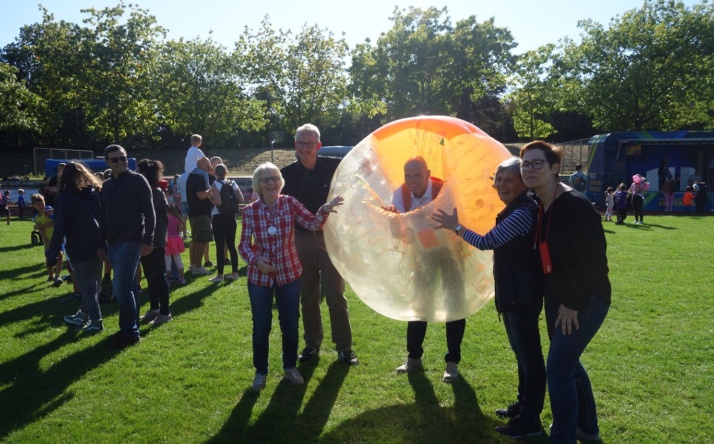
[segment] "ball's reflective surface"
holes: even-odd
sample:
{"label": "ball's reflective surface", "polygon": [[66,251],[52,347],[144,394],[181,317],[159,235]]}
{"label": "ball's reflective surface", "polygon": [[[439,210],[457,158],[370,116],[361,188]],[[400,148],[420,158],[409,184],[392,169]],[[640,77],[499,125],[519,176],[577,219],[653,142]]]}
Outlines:
{"label": "ball's reflective surface", "polygon": [[[329,199],[339,194],[346,200],[328,220],[325,230],[327,250],[334,264],[358,296],[375,311],[390,318],[407,321],[418,320],[445,322],[465,318],[480,309],[493,295],[492,251],[482,252],[472,247],[450,230],[435,229],[430,217],[439,207],[450,213],[457,207],[460,223],[483,235],[495,225],[495,215],[505,207],[492,187],[492,177],[497,165],[510,156],[507,149],[475,126],[456,118],[439,116],[426,116],[395,121],[379,129],[360,142],[342,161],[333,178]],[[405,214],[395,214],[384,211],[382,207],[391,205],[394,192],[404,181],[404,163],[414,156],[423,156],[433,176],[446,182],[435,200],[423,207]]]}

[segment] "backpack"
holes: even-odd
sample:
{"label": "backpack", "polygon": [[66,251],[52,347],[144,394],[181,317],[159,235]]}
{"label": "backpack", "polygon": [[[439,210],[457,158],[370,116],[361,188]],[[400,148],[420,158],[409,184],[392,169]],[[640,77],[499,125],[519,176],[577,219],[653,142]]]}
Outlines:
{"label": "backpack", "polygon": [[587,186],[585,181],[581,176],[577,175],[576,174],[575,187],[576,190],[581,192],[586,190]]}
{"label": "backpack", "polygon": [[233,181],[222,181],[222,186],[220,192],[221,200],[221,204],[217,208],[220,214],[225,214],[234,215],[239,212],[239,200],[237,197],[233,188]]}

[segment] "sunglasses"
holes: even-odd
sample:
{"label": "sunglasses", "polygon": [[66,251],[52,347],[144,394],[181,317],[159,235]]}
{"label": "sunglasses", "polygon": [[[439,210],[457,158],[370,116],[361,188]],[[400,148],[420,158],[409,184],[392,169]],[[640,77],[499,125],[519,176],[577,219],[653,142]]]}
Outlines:
{"label": "sunglasses", "polygon": [[126,156],[118,156],[120,157],[109,158],[108,160],[113,163],[124,162],[128,161]]}

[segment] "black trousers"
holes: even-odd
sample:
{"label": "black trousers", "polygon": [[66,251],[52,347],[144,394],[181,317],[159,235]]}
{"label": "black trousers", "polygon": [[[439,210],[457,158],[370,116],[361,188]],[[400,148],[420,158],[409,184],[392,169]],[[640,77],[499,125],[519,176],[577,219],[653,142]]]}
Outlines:
{"label": "black trousers", "polygon": [[151,254],[140,258],[141,263],[147,283],[149,293],[150,307],[151,310],[159,309],[162,315],[170,315],[169,304],[169,288],[165,276],[165,247],[160,248],[154,248]]}
{"label": "black trousers", "polygon": [[238,268],[238,256],[235,243],[237,227],[236,216],[227,214],[215,214],[212,220],[213,233],[216,247],[217,267],[217,273],[222,275],[224,271],[225,261],[225,254],[224,245],[226,245],[230,256],[232,272],[237,274]]}
{"label": "black trousers", "polygon": [[[453,362],[459,364],[461,357],[461,345],[464,335],[466,322],[464,318],[460,320],[446,322],[447,352],[445,356],[445,362]],[[426,335],[427,325],[427,321],[409,321],[407,328],[407,348],[409,358],[418,359],[422,357],[423,353],[422,345]]]}

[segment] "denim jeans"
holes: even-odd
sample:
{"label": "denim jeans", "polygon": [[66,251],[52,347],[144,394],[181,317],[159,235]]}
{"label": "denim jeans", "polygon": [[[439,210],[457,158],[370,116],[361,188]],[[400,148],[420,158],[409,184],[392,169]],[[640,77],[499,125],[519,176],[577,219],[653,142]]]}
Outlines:
{"label": "denim jeans", "polygon": [[[464,318],[460,320],[446,322],[447,353],[445,356],[445,362],[453,362],[457,364],[461,361],[461,345],[464,335],[466,322]],[[420,359],[423,354],[423,343],[426,335],[427,325],[427,321],[409,321],[407,327],[407,345],[408,357],[414,359]]]}
{"label": "denim jeans", "polygon": [[575,330],[569,335],[563,335],[561,328],[554,329],[559,304],[547,298],[545,302],[546,321],[551,342],[547,362],[547,378],[553,421],[550,438],[552,443],[576,443],[576,427],[588,434],[599,434],[599,429],[595,402],[591,384],[587,373],[579,360],[582,353],[599,329],[607,315],[609,307],[595,296],[591,296],[587,308],[578,311],[579,330]]}
{"label": "denim jeans", "polygon": [[298,331],[299,308],[300,302],[300,280],[298,279],[290,283],[277,287],[265,287],[248,283],[248,287],[253,323],[252,343],[253,347],[253,364],[257,373],[268,374],[269,337],[272,326],[272,315],[273,295],[275,295],[279,317],[279,322],[282,334],[282,360],[284,369],[295,367],[297,360],[297,351],[299,338]]}
{"label": "denim jeans", "polygon": [[503,320],[508,339],[517,361],[518,375],[518,400],[521,407],[520,417],[528,423],[539,423],[543,407],[546,388],[546,373],[540,339],[539,322],[539,316],[542,310],[543,303],[542,299],[520,309],[503,312]]}
{"label": "denim jeans", "polygon": [[73,272],[72,278],[78,285],[82,294],[81,305],[81,310],[88,315],[89,320],[94,324],[102,320],[101,312],[98,301],[99,284],[103,267],[103,262],[97,257],[95,258],[79,262],[72,262]]}
{"label": "denim jeans", "polygon": [[141,242],[121,242],[108,245],[108,255],[113,271],[113,278],[112,283],[113,295],[119,303],[119,326],[122,333],[127,336],[133,338],[139,338],[138,319],[138,315],[139,299],[138,294],[133,291],[135,274],[137,269],[141,252]]}
{"label": "denim jeans", "polygon": [[170,315],[169,302],[169,289],[165,273],[165,263],[164,259],[165,251],[164,247],[153,248],[152,253],[140,258],[147,283],[151,310],[159,309],[162,315]]}

